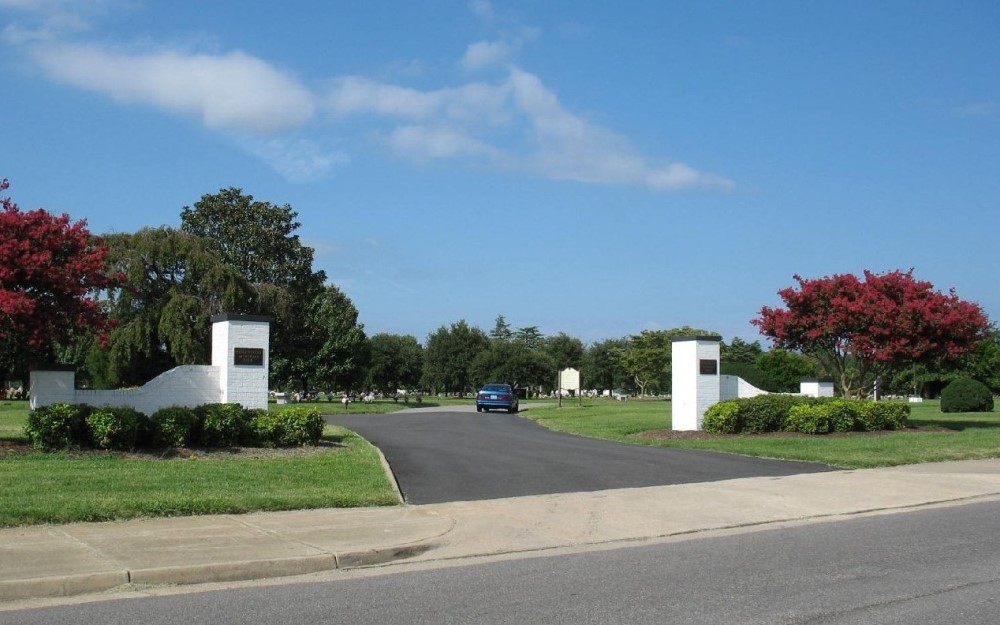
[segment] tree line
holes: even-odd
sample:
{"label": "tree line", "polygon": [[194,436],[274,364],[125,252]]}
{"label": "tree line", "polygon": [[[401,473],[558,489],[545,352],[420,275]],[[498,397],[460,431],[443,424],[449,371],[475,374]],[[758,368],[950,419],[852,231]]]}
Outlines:
{"label": "tree line", "polygon": [[[436,393],[469,393],[485,382],[502,381],[545,392],[554,388],[558,371],[570,367],[581,370],[584,389],[621,389],[639,395],[671,393],[671,343],[677,336],[718,335],[710,329],[685,327],[641,333],[587,344],[562,332],[546,337],[537,326],[512,327],[501,313],[489,333],[462,320],[439,327],[422,341],[413,336],[384,333],[368,336],[350,299],[313,266],[313,250],[299,240],[297,214],[291,207],[257,200],[235,187],[206,195],[180,211],[180,228],[155,227],[95,237],[79,222],[41,210],[23,212],[7,197],[0,218],[0,372],[8,379],[26,380],[29,366],[56,361],[75,365],[80,380],[97,389],[140,385],[174,366],[208,362],[212,316],[221,312],[271,317],[271,388],[299,392],[418,389]],[[843,395],[862,396],[879,384],[881,392],[934,394],[959,374],[976,378],[1000,393],[1000,335],[977,306],[913,278],[912,271],[809,279],[779,292],[785,308],[763,307],[754,323],[773,343],[771,350],[737,337],[722,343],[721,373],[735,374],[770,392],[796,391],[801,378],[833,376]]]}

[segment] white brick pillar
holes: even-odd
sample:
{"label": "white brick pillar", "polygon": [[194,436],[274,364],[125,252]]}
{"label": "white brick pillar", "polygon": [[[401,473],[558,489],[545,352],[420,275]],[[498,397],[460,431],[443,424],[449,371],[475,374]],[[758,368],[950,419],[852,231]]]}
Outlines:
{"label": "white brick pillar", "polygon": [[701,430],[705,411],[712,405],[720,401],[721,384],[719,371],[721,337],[713,336],[684,336],[674,338],[672,342],[672,429],[685,431],[692,430]]}
{"label": "white brick pillar", "polygon": [[212,365],[218,369],[223,403],[239,403],[245,408],[267,408],[269,363],[269,317],[222,314],[212,317]]}

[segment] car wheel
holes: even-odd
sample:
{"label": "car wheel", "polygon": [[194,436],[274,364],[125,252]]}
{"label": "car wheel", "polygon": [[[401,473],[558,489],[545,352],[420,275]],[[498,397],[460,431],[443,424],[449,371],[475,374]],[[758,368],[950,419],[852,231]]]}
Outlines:
{"label": "car wheel", "polygon": [[482,407],[477,405],[476,408],[477,412],[482,412],[483,408]]}

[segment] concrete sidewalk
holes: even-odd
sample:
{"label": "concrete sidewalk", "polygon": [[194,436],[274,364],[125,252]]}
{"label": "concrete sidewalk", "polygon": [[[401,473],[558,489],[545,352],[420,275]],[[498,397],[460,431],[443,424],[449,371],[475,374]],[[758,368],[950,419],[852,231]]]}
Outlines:
{"label": "concrete sidewalk", "polygon": [[402,561],[430,561],[656,539],[722,529],[766,527],[773,523],[816,520],[881,511],[899,511],[927,505],[968,502],[1000,497],[1000,459],[915,465],[891,468],[738,479],[718,482],[389,508],[341,509],[157,519],[0,529],[0,601],[92,593],[127,584],[188,584],[270,578]]}

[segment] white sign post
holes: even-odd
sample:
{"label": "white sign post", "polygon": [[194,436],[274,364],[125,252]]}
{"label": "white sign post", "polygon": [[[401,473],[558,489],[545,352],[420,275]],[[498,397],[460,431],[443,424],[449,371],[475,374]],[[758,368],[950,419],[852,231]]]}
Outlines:
{"label": "white sign post", "polygon": [[559,408],[562,404],[562,389],[575,391],[579,399],[580,404],[582,407],[582,398],[580,382],[580,374],[579,370],[572,368],[568,368],[559,372],[558,388],[559,400]]}

